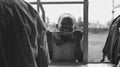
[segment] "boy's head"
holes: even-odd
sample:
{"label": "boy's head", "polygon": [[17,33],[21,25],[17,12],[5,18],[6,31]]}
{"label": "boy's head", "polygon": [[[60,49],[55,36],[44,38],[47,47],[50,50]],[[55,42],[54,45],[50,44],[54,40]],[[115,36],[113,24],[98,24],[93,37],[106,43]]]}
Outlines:
{"label": "boy's head", "polygon": [[75,23],[76,21],[73,15],[66,13],[62,15],[61,15],[58,20],[58,28],[60,32],[72,32],[75,27]]}

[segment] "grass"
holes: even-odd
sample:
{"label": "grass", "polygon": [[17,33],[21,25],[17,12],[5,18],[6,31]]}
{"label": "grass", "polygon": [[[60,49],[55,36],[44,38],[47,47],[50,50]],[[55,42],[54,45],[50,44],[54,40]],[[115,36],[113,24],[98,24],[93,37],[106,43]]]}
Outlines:
{"label": "grass", "polygon": [[[105,43],[108,33],[101,34],[97,34],[89,33],[88,36],[88,61],[91,62],[100,62],[100,61],[102,58],[102,50],[105,44]],[[107,61],[107,60],[106,59],[106,61]]]}

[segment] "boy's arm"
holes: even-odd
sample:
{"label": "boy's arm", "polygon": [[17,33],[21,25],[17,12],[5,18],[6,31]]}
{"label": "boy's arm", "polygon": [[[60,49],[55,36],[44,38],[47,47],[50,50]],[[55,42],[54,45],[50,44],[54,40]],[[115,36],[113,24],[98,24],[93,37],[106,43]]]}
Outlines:
{"label": "boy's arm", "polygon": [[82,39],[82,35],[81,31],[76,31],[73,33],[75,45],[75,57],[78,61],[79,62],[83,62],[83,53],[81,49],[80,40]]}

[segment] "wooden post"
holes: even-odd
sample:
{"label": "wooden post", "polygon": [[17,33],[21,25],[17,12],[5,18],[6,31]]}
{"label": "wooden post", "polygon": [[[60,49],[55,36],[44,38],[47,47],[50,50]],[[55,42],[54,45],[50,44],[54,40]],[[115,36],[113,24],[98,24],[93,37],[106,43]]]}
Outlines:
{"label": "wooden post", "polygon": [[112,8],[113,6],[112,11],[112,17],[114,20],[114,0],[112,0]]}
{"label": "wooden post", "polygon": [[84,50],[83,54],[84,52],[84,62],[88,62],[88,0],[84,0],[84,6],[83,10],[85,11],[83,11],[84,13],[83,17],[84,15],[84,21],[83,19],[84,23],[84,35],[83,48],[84,46],[83,52]]}
{"label": "wooden post", "polygon": [[39,6],[42,12],[42,17],[44,22],[46,22],[45,19],[45,11],[42,4],[40,0],[39,1]]}
{"label": "wooden post", "polygon": [[37,0],[37,10],[39,14],[39,5],[40,7],[39,2],[41,1]]}
{"label": "wooden post", "polygon": [[45,13],[44,9],[40,0],[37,0],[37,8],[38,14],[41,8],[42,14],[42,18],[45,23]]}

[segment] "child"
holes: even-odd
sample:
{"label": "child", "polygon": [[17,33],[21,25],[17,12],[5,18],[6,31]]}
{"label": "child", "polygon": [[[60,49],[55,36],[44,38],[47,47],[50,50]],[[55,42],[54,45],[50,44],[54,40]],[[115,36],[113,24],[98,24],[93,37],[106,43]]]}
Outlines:
{"label": "child", "polygon": [[81,31],[76,31],[75,28],[75,18],[70,14],[66,13],[62,15],[61,15],[58,21],[58,23],[57,27],[58,31],[56,32],[49,32],[48,30],[47,34],[47,38],[49,51],[51,61],[54,62],[77,62],[75,61],[82,62],[83,60],[83,54],[81,50],[80,43],[81,37],[82,39],[82,35]]}

